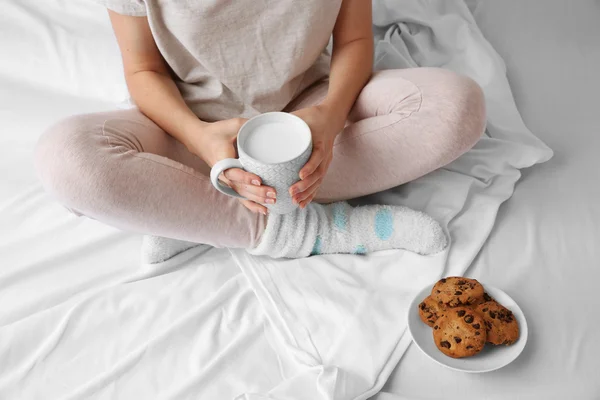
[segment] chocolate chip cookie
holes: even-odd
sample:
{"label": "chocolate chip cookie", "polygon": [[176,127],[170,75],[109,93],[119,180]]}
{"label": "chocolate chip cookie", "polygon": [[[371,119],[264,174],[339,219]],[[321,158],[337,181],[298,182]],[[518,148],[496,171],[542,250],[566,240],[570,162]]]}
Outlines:
{"label": "chocolate chip cookie", "polygon": [[486,331],[483,318],[471,309],[466,307],[457,307],[448,309],[445,314],[436,321],[433,327],[433,336],[435,344],[441,352],[450,357],[457,358],[469,357],[475,355],[483,349],[486,342]]}
{"label": "chocolate chip cookie", "polygon": [[476,312],[480,314],[484,319],[487,332],[487,342],[497,345],[503,344],[508,345],[512,344],[517,341],[519,334],[519,328],[518,323],[512,312],[508,309],[495,301],[489,301],[483,303],[476,307]]}
{"label": "chocolate chip cookie", "polygon": [[435,300],[439,301],[452,307],[471,304],[483,297],[484,292],[484,288],[477,280],[461,277],[448,277],[440,280],[434,285],[431,294]]}
{"label": "chocolate chip cookie", "polygon": [[444,313],[447,308],[447,306],[437,301],[430,295],[421,302],[418,307],[419,309],[419,315],[422,321],[426,324],[432,327],[437,319]]}
{"label": "chocolate chip cookie", "polygon": [[485,302],[490,301],[496,301],[486,292],[484,292],[482,297],[478,298],[476,301],[469,305],[470,307],[474,309],[479,305]]}

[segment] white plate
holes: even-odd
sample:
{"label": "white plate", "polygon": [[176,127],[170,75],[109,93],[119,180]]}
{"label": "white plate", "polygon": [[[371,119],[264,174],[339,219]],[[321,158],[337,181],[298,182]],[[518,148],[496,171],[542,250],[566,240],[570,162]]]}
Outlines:
{"label": "white plate", "polygon": [[495,346],[488,343],[481,352],[474,356],[460,359],[451,358],[443,354],[435,345],[433,339],[432,328],[421,321],[418,311],[418,305],[431,293],[432,285],[422,289],[411,302],[408,314],[408,328],[416,345],[428,356],[437,363],[454,370],[471,373],[477,373],[493,371],[505,366],[515,360],[523,350],[527,341],[528,331],[526,320],[522,311],[514,300],[501,290],[488,285],[484,285],[486,292],[500,303],[512,311],[519,325],[520,335],[518,341],[509,346],[503,345]]}

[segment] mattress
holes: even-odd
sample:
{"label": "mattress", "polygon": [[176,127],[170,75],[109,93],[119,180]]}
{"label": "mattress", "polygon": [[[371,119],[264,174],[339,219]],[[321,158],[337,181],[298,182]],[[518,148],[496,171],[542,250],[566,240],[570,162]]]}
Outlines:
{"label": "mattress", "polygon": [[[77,0],[69,4],[70,19],[52,17],[66,12],[61,2],[14,2],[8,2],[4,19],[0,15],[0,32],[21,39],[33,56],[24,58],[14,42],[0,39],[2,53],[14,55],[0,65],[0,266],[0,328],[21,324],[36,327],[19,341],[34,346],[47,336],[68,349],[69,358],[53,364],[51,348],[41,348],[36,358],[71,371],[81,370],[81,375],[65,376],[63,381],[51,381],[48,389],[75,387],[87,372],[98,369],[118,351],[126,355],[122,370],[133,369],[145,358],[163,367],[126,376],[148,392],[180,377],[169,368],[182,353],[161,351],[186,341],[211,343],[210,328],[193,325],[197,336],[183,336],[180,330],[160,331],[163,320],[188,325],[207,310],[182,307],[212,296],[217,298],[229,292],[211,292],[214,286],[242,288],[231,301],[243,304],[246,315],[231,326],[242,326],[257,335],[267,328],[240,270],[244,260],[224,250],[188,254],[179,264],[152,271],[139,269],[140,235],[119,231],[92,220],[72,216],[44,193],[36,179],[31,160],[35,140],[46,126],[69,114],[108,110],[125,97],[122,82],[117,85],[120,65],[106,18],[97,17],[104,11]],[[436,399],[440,398],[533,399],[569,398],[594,399],[600,397],[600,385],[594,378],[600,355],[593,338],[600,325],[588,310],[599,304],[594,285],[599,279],[600,199],[599,180],[600,120],[594,95],[600,92],[600,81],[593,75],[600,65],[599,4],[588,0],[568,5],[561,0],[520,2],[516,0],[498,2],[490,1],[469,2],[483,33],[503,57],[519,109],[528,127],[556,152],[553,160],[525,171],[512,197],[500,208],[493,231],[466,274],[505,290],[519,303],[530,323],[530,340],[523,354],[510,366],[489,374],[469,375],[447,370],[426,358],[414,345],[409,347],[377,399]],[[67,320],[71,325],[56,331],[39,323],[72,304],[88,301],[83,297],[110,287],[117,301],[109,300]],[[275,361],[278,356],[268,341],[233,342],[227,351],[235,353],[237,362]],[[12,357],[0,365],[0,389],[27,376],[29,369],[5,370],[7,365],[33,365],[16,361],[26,353],[23,349],[10,349],[10,339],[0,345],[0,350]],[[200,388],[209,385],[212,370],[200,365],[190,369],[204,372],[183,386],[170,389],[163,398],[197,398]],[[119,344],[128,348],[107,347],[106,361],[86,358],[104,345],[102,335],[121,335]],[[231,393],[256,390],[273,383],[267,379],[245,389],[235,386],[243,371],[227,364],[231,374]],[[153,351],[136,348],[136,328],[157,334]],[[136,394],[119,388],[128,386],[121,382],[103,392],[101,398],[133,398]],[[143,322],[134,327],[128,325],[129,310]],[[72,340],[64,345],[58,338],[69,328]],[[235,312],[228,313],[229,302],[224,302],[222,317],[235,318]],[[71,392],[63,398],[88,398],[84,393]],[[44,64],[49,74],[43,78],[35,73]],[[88,390],[108,377],[99,373]],[[53,40],[37,41],[45,32],[52,32]],[[34,373],[51,376],[61,371],[38,370]],[[388,194],[392,202],[404,196],[401,192]],[[137,289],[127,294],[120,293],[126,284]],[[202,352],[194,346],[189,350],[202,360]],[[347,268],[363,268],[360,263],[347,262]],[[119,308],[118,318],[111,318],[111,307]],[[384,254],[370,260],[391,260]],[[95,52],[85,50],[93,43]],[[98,84],[84,84],[96,78]],[[227,398],[216,395],[202,398]]]}
{"label": "mattress", "polygon": [[524,171],[512,198],[501,207],[491,235],[469,270],[471,276],[507,291],[520,305],[527,317],[530,329],[529,342],[521,356],[510,366],[495,372],[479,375],[468,375],[446,369],[429,360],[416,346],[411,346],[377,399],[382,400],[455,398],[468,399],[600,399],[600,384],[597,379],[600,351],[593,343],[594,333],[600,326],[590,309],[600,304],[595,286],[600,277],[600,117],[598,112],[600,84],[597,74],[600,66],[600,4],[596,1],[560,1],[482,0],[471,2],[474,15],[483,32],[506,62],[508,76],[520,111],[529,128],[554,150],[554,157],[548,162]]}

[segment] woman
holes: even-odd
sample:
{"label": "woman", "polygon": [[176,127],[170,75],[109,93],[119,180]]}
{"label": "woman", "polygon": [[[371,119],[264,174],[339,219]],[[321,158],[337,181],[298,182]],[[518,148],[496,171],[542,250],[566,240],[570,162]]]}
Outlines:
{"label": "woman", "polygon": [[[71,117],[51,128],[39,141],[36,157],[39,173],[47,189],[70,210],[121,228],[168,238],[223,247],[247,248],[249,252],[277,257],[299,257],[322,253],[361,253],[390,248],[403,248],[426,255],[443,249],[447,243],[440,226],[427,215],[402,207],[376,206],[353,208],[341,201],[388,189],[419,177],[445,165],[472,147],[484,130],[485,110],[482,92],[474,81],[445,70],[426,68],[382,71],[372,74],[373,49],[371,2],[366,0],[181,0],[97,0],[107,7],[123,59],[124,71],[130,94],[137,107],[133,109]],[[281,110],[294,113],[310,125],[314,144],[312,156],[300,173],[301,180],[289,190],[300,210],[285,216],[267,214],[264,204],[277,202],[275,190],[261,184],[260,177],[238,169],[226,171],[224,181],[249,200],[240,202],[215,191],[208,177],[211,165],[224,158],[235,157],[235,137],[245,119],[264,112]],[[157,256],[149,261],[161,261],[192,244],[160,239],[148,251]],[[334,41],[330,58],[325,50],[331,35]]]}

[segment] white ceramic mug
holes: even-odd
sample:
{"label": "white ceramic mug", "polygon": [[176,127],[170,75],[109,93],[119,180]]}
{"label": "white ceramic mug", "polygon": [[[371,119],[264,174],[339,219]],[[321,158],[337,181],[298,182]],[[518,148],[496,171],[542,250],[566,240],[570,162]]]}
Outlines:
{"label": "white ceramic mug", "polygon": [[263,185],[273,187],[277,193],[276,204],[264,204],[272,213],[283,214],[293,211],[297,206],[292,203],[292,199],[289,193],[289,188],[299,180],[299,172],[309,159],[312,152],[312,142],[310,128],[302,119],[292,114],[281,112],[270,112],[253,117],[242,126],[237,136],[237,146],[239,159],[225,159],[218,162],[212,167],[210,176],[213,186],[221,192],[227,195],[239,198],[245,198],[218,180],[221,173],[230,168],[240,168],[257,175],[261,178]]}

